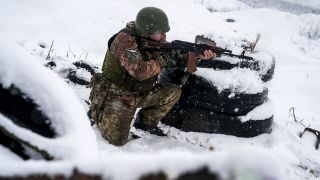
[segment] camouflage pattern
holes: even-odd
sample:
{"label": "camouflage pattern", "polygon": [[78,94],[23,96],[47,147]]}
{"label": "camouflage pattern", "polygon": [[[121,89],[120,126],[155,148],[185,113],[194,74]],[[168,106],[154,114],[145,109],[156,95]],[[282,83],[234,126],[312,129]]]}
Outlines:
{"label": "camouflage pattern", "polygon": [[109,48],[106,55],[102,69],[102,73],[107,79],[116,84],[120,87],[129,91],[147,92],[154,88],[154,86],[157,80],[157,77],[160,72],[162,67],[165,66],[165,60],[163,56],[158,52],[152,52],[140,51],[138,47],[139,37],[137,37],[135,30],[134,22],[130,22],[125,29],[121,30],[115,37],[113,41],[109,43]]}
{"label": "camouflage pattern", "polygon": [[171,84],[157,84],[150,92],[141,94],[136,92],[130,92],[122,89],[113,83],[103,78],[102,74],[95,74],[91,80],[92,90],[90,95],[91,105],[91,117],[93,118],[101,132],[102,136],[112,144],[119,146],[127,143],[130,130],[130,126],[137,108],[142,108],[139,113],[140,122],[150,128],[156,127],[158,123],[169,111],[179,99],[181,94],[181,89],[177,85]]}
{"label": "camouflage pattern", "polygon": [[[134,32],[128,33],[130,32],[120,32],[114,40],[111,45],[110,52],[111,55],[117,58],[117,59],[129,74],[137,80],[142,81],[156,76],[160,73],[162,65],[166,62],[160,55],[154,52],[143,52],[139,51],[138,44],[136,37],[132,35]],[[129,22],[127,25],[127,31],[134,31],[135,29],[134,22]],[[103,67],[103,72],[105,68],[108,71],[107,67]],[[109,61],[106,58],[105,61]]]}
{"label": "camouflage pattern", "polygon": [[[125,29],[120,31],[115,37],[108,50],[102,69],[102,74],[97,74],[92,77],[91,84],[92,90],[90,96],[91,105],[90,110],[91,112],[90,117],[96,122],[97,126],[101,132],[102,136],[112,144],[117,145],[122,145],[127,142],[131,123],[137,108],[142,108],[139,113],[140,123],[149,128],[154,128],[179,99],[181,94],[181,89],[177,85],[171,84],[161,84],[157,83],[157,79],[162,68],[166,66],[166,61],[169,57],[174,61],[179,58],[187,58],[176,53],[174,56],[158,54],[160,52],[155,52],[139,51],[138,38],[135,34],[135,23],[130,21]],[[165,41],[165,35],[162,40]]]}

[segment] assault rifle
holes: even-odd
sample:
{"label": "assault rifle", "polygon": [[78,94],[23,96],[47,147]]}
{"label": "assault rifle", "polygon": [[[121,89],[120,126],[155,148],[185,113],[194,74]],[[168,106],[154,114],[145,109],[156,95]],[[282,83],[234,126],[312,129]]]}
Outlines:
{"label": "assault rifle", "polygon": [[174,50],[179,50],[183,52],[181,53],[187,53],[191,52],[197,54],[201,54],[206,50],[211,50],[216,53],[218,57],[221,56],[226,56],[233,57],[241,59],[249,60],[253,60],[253,58],[249,56],[244,55],[245,51],[243,51],[240,55],[232,54],[232,51],[227,49],[221,48],[216,46],[212,46],[205,44],[199,44],[187,42],[185,41],[175,40],[171,42],[159,42],[143,38],[141,40],[141,45],[140,49],[143,50],[152,50],[157,51],[168,52]]}
{"label": "assault rifle", "polygon": [[242,52],[241,55],[232,54],[232,51],[215,46],[211,46],[207,44],[199,44],[193,43],[177,40],[175,40],[171,42],[161,42],[155,41],[148,39],[143,38],[141,39],[140,48],[141,50],[152,51],[159,51],[164,53],[171,52],[173,51],[171,50],[180,50],[182,54],[188,54],[187,65],[187,71],[191,74],[197,70],[197,58],[196,60],[197,55],[201,54],[206,50],[210,50],[214,52],[218,56],[223,56],[221,55],[242,59],[249,60],[253,60],[253,58],[249,56],[244,55],[245,51]]}

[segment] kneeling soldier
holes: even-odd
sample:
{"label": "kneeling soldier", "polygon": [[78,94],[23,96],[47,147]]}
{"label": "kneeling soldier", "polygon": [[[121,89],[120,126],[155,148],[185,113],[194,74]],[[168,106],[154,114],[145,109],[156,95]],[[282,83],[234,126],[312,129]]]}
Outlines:
{"label": "kneeling soldier", "polygon": [[[108,140],[111,144],[118,145],[124,145],[128,140],[131,123],[137,108],[141,108],[137,116],[137,122],[134,126],[140,129],[146,130],[153,134],[160,135],[164,135],[162,131],[156,127],[158,123],[180,98],[181,92],[180,87],[174,84],[163,84],[157,83],[157,78],[163,67],[167,65],[167,57],[155,51],[143,51],[139,49],[140,38],[147,38],[155,41],[166,42],[166,37],[165,33],[170,29],[167,16],[162,10],[152,7],[146,7],[139,11],[135,21],[129,22],[125,28],[111,38],[108,43],[108,50],[102,68],[102,74],[98,74],[94,75],[91,81],[92,90],[90,95],[91,105],[91,117],[96,123],[103,137]],[[176,52],[169,57],[178,60],[186,59],[187,55]],[[206,50],[200,58],[208,59],[216,55],[212,52]]]}

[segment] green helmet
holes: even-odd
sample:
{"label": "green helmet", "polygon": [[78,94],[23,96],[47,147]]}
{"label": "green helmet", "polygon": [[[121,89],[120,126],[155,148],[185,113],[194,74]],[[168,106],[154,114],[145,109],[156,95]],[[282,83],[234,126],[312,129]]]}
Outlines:
{"label": "green helmet", "polygon": [[165,33],[169,31],[170,29],[167,15],[160,9],[155,7],[145,7],[138,12],[135,23],[136,29],[138,34],[141,36],[147,37],[149,35],[147,34],[158,33]]}

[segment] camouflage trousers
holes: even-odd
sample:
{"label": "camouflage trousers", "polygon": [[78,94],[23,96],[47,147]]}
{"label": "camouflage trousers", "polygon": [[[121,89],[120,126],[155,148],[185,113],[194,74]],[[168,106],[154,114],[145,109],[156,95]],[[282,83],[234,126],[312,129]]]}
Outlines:
{"label": "camouflage trousers", "polygon": [[96,123],[103,137],[111,143],[111,144],[119,146],[127,143],[132,121],[137,108],[141,108],[139,115],[140,123],[147,127],[152,128],[156,127],[159,121],[168,113],[175,103],[179,100],[181,93],[180,87],[174,84],[157,84],[154,89],[147,93],[141,94],[127,91],[118,87],[114,84],[104,79],[101,74],[96,74],[91,80],[92,90],[90,94],[91,108],[90,106],[91,113],[91,117]]}

